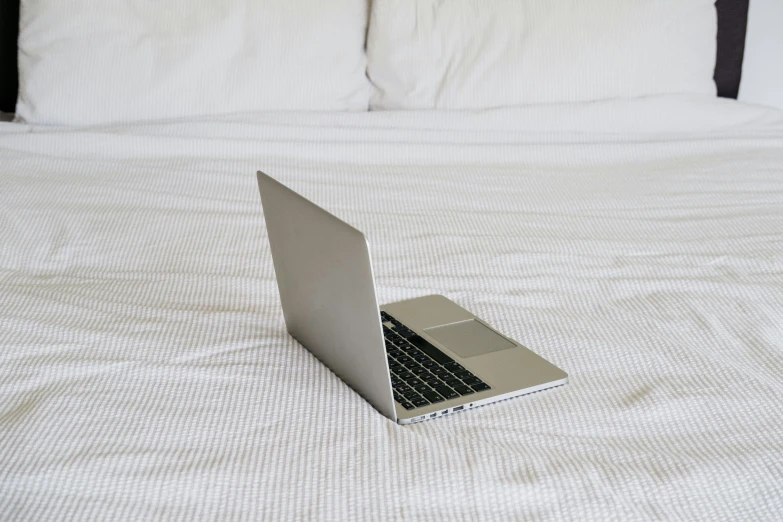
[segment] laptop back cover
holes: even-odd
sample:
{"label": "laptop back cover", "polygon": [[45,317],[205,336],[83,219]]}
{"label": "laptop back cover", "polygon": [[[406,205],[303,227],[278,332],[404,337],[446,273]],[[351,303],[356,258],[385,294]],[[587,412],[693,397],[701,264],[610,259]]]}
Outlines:
{"label": "laptop back cover", "polygon": [[280,296],[287,329],[291,335],[385,416],[396,421],[396,416],[370,257],[367,241],[362,233],[265,174],[258,171],[258,182]]}

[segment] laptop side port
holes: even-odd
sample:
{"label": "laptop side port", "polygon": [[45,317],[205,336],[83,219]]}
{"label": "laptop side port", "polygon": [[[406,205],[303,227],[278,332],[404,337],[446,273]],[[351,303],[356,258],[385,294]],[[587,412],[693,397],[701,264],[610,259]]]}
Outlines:
{"label": "laptop side port", "polygon": [[460,411],[464,409],[464,405],[454,407],[452,411],[457,412],[455,411]]}

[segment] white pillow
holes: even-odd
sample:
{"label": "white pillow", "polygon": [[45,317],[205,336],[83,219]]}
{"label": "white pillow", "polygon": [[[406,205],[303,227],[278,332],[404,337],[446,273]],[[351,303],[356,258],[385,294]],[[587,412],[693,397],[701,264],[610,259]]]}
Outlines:
{"label": "white pillow", "polygon": [[748,20],[742,74],[738,99],[744,102],[766,105],[783,109],[783,0],[751,0],[749,4]]}
{"label": "white pillow", "polygon": [[27,122],[57,124],[86,124],[236,112],[284,110],[367,111],[371,87],[366,77],[364,45],[368,0],[115,0],[22,0],[19,43],[20,89],[16,115]]}
{"label": "white pillow", "polygon": [[368,75],[376,88],[371,100],[372,109],[469,109],[633,97],[669,93],[698,93],[715,97],[716,90],[713,79],[716,55],[717,18],[713,0],[373,0],[368,35]]}

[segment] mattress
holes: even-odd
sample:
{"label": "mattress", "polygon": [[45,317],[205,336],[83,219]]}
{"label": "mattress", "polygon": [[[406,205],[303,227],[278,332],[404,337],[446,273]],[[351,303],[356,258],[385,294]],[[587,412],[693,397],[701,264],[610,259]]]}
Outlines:
{"label": "mattress", "polygon": [[[779,520],[783,503],[783,112],[727,101],[674,96],[641,100],[451,113],[249,114],[73,129],[0,123],[0,518],[7,520],[99,519],[166,520],[499,520],[606,519]],[[381,303],[435,293],[444,294],[571,374],[567,386],[402,428],[380,414],[286,334],[254,174],[260,168],[367,233]]]}

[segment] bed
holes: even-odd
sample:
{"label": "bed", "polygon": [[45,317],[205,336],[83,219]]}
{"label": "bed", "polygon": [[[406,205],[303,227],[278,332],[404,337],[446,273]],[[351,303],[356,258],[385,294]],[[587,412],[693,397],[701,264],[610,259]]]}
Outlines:
{"label": "bed", "polygon": [[[7,124],[0,127],[2,282],[0,293],[2,344],[2,511],[6,518],[148,518],[389,519],[397,515],[426,520],[593,518],[610,509],[620,518],[774,519],[781,511],[783,475],[783,358],[783,114],[721,100],[708,104],[675,98],[600,107],[500,110],[477,114],[278,114],[74,130]],[[569,386],[403,429],[381,416],[286,334],[282,318],[254,175],[261,167],[368,233],[382,303],[433,293],[444,293],[570,372]]]}
{"label": "bed", "polygon": [[[634,99],[469,111],[259,112],[77,127],[0,123],[0,518],[7,520],[91,519],[176,520],[546,520],[577,519],[778,520],[783,504],[783,111],[717,98],[669,95]],[[255,178],[260,168],[364,231],[370,241],[379,300],[384,303],[435,293],[444,294],[570,373],[568,386],[403,428],[382,416],[291,338],[285,331]]]}

